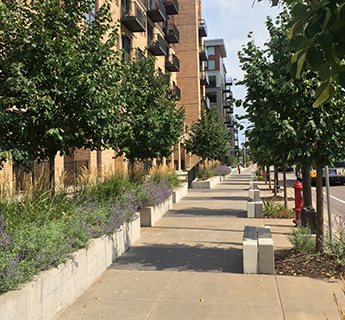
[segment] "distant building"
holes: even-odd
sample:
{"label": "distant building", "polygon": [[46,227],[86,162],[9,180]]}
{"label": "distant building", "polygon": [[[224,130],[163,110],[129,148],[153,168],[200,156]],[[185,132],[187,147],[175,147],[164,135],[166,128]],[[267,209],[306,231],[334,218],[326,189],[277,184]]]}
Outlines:
{"label": "distant building", "polygon": [[231,145],[235,147],[235,132],[234,128],[235,120],[233,115],[234,111],[231,101],[233,94],[231,88],[233,84],[232,78],[228,77],[226,68],[223,59],[227,57],[226,48],[223,39],[204,40],[205,51],[207,55],[207,60],[205,63],[205,70],[208,80],[208,85],[206,85],[206,104],[210,107],[216,107],[219,113],[224,120],[224,122],[227,127],[230,137]]}

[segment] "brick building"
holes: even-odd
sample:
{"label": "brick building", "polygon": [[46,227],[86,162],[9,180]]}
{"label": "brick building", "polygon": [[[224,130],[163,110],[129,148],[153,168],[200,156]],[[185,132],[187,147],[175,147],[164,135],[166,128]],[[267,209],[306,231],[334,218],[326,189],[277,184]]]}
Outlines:
{"label": "brick building", "polygon": [[[200,117],[201,100],[205,95],[205,80],[202,54],[203,48],[203,39],[206,35],[206,25],[202,18],[202,6],[200,0],[112,0],[111,7],[114,21],[120,21],[118,48],[123,50],[124,57],[132,56],[138,58],[145,53],[155,57],[155,68],[164,74],[170,73],[171,91],[168,93],[177,98],[179,106],[183,105],[186,110],[186,125],[189,125]],[[62,172],[67,170],[72,175],[77,174],[80,167],[84,166],[102,176],[108,172],[126,169],[126,163],[122,157],[116,158],[114,150],[93,151],[85,149],[75,151],[70,157],[56,157],[55,172],[57,178]],[[190,157],[186,156],[184,151],[178,143],[177,150],[167,159],[163,159],[163,162],[174,162],[177,169],[184,169],[192,164]],[[104,0],[96,0],[95,9],[85,15],[86,22],[93,19]],[[6,164],[6,173],[13,170]],[[4,172],[0,172],[0,179]]]}

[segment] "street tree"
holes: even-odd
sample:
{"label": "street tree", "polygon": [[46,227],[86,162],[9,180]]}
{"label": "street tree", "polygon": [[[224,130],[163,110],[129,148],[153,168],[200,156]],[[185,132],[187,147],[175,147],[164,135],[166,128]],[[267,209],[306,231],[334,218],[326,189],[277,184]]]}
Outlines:
{"label": "street tree", "polygon": [[345,131],[343,126],[345,113],[343,95],[343,89],[339,88],[332,98],[316,107],[312,105],[315,100],[315,93],[322,84],[322,79],[312,70],[308,70],[302,73],[299,79],[292,78],[285,68],[286,64],[290,57],[283,53],[283,48],[288,45],[289,15],[285,12],[279,16],[280,23],[276,26],[269,19],[267,25],[271,38],[267,45],[267,50],[262,53],[268,56],[260,60],[260,50],[251,42],[242,51],[240,58],[245,75],[243,82],[248,88],[248,93],[243,104],[247,112],[246,118],[254,124],[246,135],[249,139],[252,154],[256,155],[254,149],[260,143],[266,150],[266,156],[260,151],[259,156],[271,158],[273,164],[281,158],[284,162],[280,164],[294,163],[308,169],[314,164],[318,172],[317,183],[317,234],[316,251],[322,251],[323,217],[322,168],[345,155],[342,145],[345,137]]}
{"label": "street tree", "polygon": [[122,66],[122,71],[123,77],[121,85],[120,95],[124,100],[121,111],[120,122],[121,130],[117,138],[114,142],[113,146],[119,150],[118,155],[124,155],[133,165],[135,161],[142,161],[155,158],[168,157],[174,150],[174,146],[179,140],[183,133],[185,113],[183,107],[178,108],[176,100],[167,93],[170,88],[168,77],[160,74],[154,67],[154,57],[147,57],[143,56],[138,60],[123,61]]}
{"label": "street tree", "polygon": [[201,118],[195,122],[193,122],[188,132],[188,138],[185,142],[184,147],[186,151],[200,157],[204,161],[207,159],[214,159],[219,156],[226,153],[230,148],[228,132],[223,121],[216,108],[212,107],[208,111],[202,108],[201,113]]}
{"label": "street tree", "polygon": [[[331,98],[335,93],[336,84],[345,87],[345,66],[343,62],[345,58],[345,40],[344,36],[345,24],[345,0],[328,1],[328,0],[317,1],[301,0],[303,1],[289,0],[271,0],[273,6],[281,5],[284,3],[290,6],[293,22],[288,36],[292,40],[285,49],[294,53],[287,65],[288,69],[293,77],[298,78],[303,70],[312,69],[317,71],[319,78],[322,82],[317,91],[314,103],[314,107]],[[264,0],[258,0],[259,2]]]}
{"label": "street tree", "polygon": [[84,14],[94,10],[94,1],[84,0],[77,1],[71,0],[34,0],[30,1],[0,1],[0,148],[2,152],[11,151],[12,160],[25,165],[34,160],[43,161],[48,159],[50,166],[50,183],[53,188],[54,176],[54,159],[58,152],[62,155],[67,155],[76,149],[83,148],[99,149],[108,146],[108,138],[117,136],[117,128],[114,124],[119,112],[118,91],[120,77],[118,53],[114,50],[118,36],[116,28],[111,16],[110,5],[107,1],[101,7],[94,18],[84,22]]}

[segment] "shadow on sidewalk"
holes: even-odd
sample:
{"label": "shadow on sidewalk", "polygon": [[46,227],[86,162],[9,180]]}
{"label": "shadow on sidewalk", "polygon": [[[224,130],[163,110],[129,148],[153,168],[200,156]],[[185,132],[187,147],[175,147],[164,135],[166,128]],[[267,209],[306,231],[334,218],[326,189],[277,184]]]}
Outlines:
{"label": "shadow on sidewalk", "polygon": [[190,207],[186,209],[182,209],[178,210],[178,209],[168,211],[164,216],[165,217],[198,217],[210,216],[235,217],[244,218],[248,215],[246,210],[234,209],[209,209],[202,207]]}
{"label": "shadow on sidewalk", "polygon": [[217,197],[185,197],[184,196],[183,201],[214,201],[218,200],[223,201],[247,201],[248,199],[248,197],[234,196],[233,197],[229,196],[225,196],[223,197],[219,196]]}
{"label": "shadow on sidewalk", "polygon": [[242,249],[232,247],[222,248],[218,246],[206,246],[199,244],[195,246],[191,246],[183,244],[153,244],[151,245],[132,247],[112,265],[108,269],[155,271],[159,270],[172,271],[218,272],[243,273],[242,254]]}

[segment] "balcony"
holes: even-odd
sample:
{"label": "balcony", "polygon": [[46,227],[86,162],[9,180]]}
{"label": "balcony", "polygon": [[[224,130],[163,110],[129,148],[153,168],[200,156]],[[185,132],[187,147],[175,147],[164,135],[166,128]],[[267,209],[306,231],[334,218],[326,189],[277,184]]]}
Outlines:
{"label": "balcony", "polygon": [[163,0],[148,0],[147,10],[147,14],[153,22],[165,22],[166,20],[166,9],[162,1]]}
{"label": "balcony", "polygon": [[176,55],[172,54],[169,58],[167,55],[165,62],[165,68],[170,72],[179,72],[180,70],[180,62]]}
{"label": "balcony", "polygon": [[227,100],[231,100],[233,98],[233,94],[231,90],[229,91],[231,92],[226,93],[225,99]]}
{"label": "balcony", "polygon": [[165,40],[163,39],[161,35],[157,34],[155,35],[154,35],[152,39],[149,39],[149,45],[148,49],[151,54],[155,56],[161,56],[166,55],[168,50]]}
{"label": "balcony", "polygon": [[207,27],[206,23],[204,19],[200,19],[199,22],[199,29],[198,27],[199,32],[199,36],[200,38],[203,37],[207,37]]}
{"label": "balcony", "polygon": [[227,115],[235,113],[234,112],[234,111],[233,107],[230,107],[226,109],[225,108],[226,112]]}
{"label": "balcony", "polygon": [[163,0],[164,5],[166,9],[166,14],[169,15],[175,15],[179,13],[179,5],[177,0]]}
{"label": "balcony", "polygon": [[200,72],[200,84],[203,85],[209,85],[209,78],[207,72],[203,71],[204,72]]}
{"label": "balcony", "polygon": [[223,93],[231,93],[231,89],[230,86],[226,85],[224,86],[223,87]]}
{"label": "balcony", "polygon": [[130,1],[125,1],[123,0],[121,3],[121,21],[124,26],[127,27],[128,30],[132,32],[142,32],[146,31],[146,16],[144,12],[135,1],[129,2]]}
{"label": "balcony", "polygon": [[180,42],[180,38],[179,31],[175,24],[168,24],[168,25],[165,29],[165,38],[168,43],[178,43]]}
{"label": "balcony", "polygon": [[205,96],[207,97],[204,97],[205,101],[205,108],[208,110],[210,110],[211,106],[211,103],[209,97]]}
{"label": "balcony", "polygon": [[173,84],[171,89],[168,90],[167,95],[174,99],[177,99],[175,100],[180,101],[181,97],[181,92],[179,87],[174,84]]}
{"label": "balcony", "polygon": [[208,61],[208,54],[206,49],[205,46],[203,50],[199,52],[199,57],[200,61]]}
{"label": "balcony", "polygon": [[225,81],[225,86],[232,86],[233,85],[233,81],[232,78],[226,78]]}

